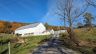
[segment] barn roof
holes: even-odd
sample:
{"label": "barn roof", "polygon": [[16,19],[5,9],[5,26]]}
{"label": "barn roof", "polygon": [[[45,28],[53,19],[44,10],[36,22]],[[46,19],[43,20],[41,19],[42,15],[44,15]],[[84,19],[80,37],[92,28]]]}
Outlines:
{"label": "barn roof", "polygon": [[32,28],[37,26],[41,23],[34,23],[29,25],[23,26],[22,27],[15,29],[18,30],[30,28]]}

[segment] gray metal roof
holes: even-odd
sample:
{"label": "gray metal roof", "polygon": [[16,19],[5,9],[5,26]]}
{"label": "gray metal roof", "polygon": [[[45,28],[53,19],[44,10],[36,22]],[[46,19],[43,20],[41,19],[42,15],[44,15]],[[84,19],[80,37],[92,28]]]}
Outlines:
{"label": "gray metal roof", "polygon": [[34,23],[29,25],[23,26],[21,27],[16,29],[16,30],[20,30],[24,29],[31,28],[35,27],[41,23]]}

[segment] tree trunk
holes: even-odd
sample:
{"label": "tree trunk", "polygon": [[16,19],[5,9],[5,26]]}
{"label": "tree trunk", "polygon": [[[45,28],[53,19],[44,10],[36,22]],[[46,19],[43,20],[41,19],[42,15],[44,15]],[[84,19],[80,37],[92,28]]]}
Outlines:
{"label": "tree trunk", "polygon": [[78,46],[79,46],[79,42],[76,37],[75,33],[72,26],[72,23],[70,21],[70,25],[68,29],[67,27],[67,31],[69,35],[70,40],[76,44]]}

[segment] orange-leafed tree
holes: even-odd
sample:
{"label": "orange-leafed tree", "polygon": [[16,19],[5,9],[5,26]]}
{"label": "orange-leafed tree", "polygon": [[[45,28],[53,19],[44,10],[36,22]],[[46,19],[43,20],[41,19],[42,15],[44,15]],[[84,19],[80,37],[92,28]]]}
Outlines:
{"label": "orange-leafed tree", "polygon": [[11,28],[10,22],[4,21],[0,21],[0,33],[9,33],[10,32],[10,28]]}
{"label": "orange-leafed tree", "polygon": [[4,24],[5,22],[4,21],[0,21],[0,33],[3,33],[4,31],[5,25]]}
{"label": "orange-leafed tree", "polygon": [[18,28],[24,25],[21,23],[13,22],[12,24],[11,22],[11,27],[12,25],[11,30],[14,31]]}

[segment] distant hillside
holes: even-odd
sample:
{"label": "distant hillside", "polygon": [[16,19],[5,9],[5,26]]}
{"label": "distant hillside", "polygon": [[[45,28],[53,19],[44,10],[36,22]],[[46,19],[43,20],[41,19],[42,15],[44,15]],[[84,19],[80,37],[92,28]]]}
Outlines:
{"label": "distant hillside", "polygon": [[47,30],[51,30],[52,29],[56,31],[59,30],[64,30],[66,28],[63,26],[56,26],[50,25],[47,23],[45,23],[45,26]]}
{"label": "distant hillside", "polygon": [[14,22],[2,21],[0,21],[0,33],[10,33],[14,32],[15,28],[16,30],[17,28],[28,24],[29,23],[26,23]]}
{"label": "distant hillside", "polygon": [[[2,21],[0,19],[0,33],[12,33],[13,32],[18,28],[25,25],[31,24],[32,23],[27,23],[15,22]],[[46,23],[44,24],[47,30],[51,30],[52,29],[56,31],[57,30],[61,30],[59,29],[63,30],[64,28],[64,26],[53,26]]]}

